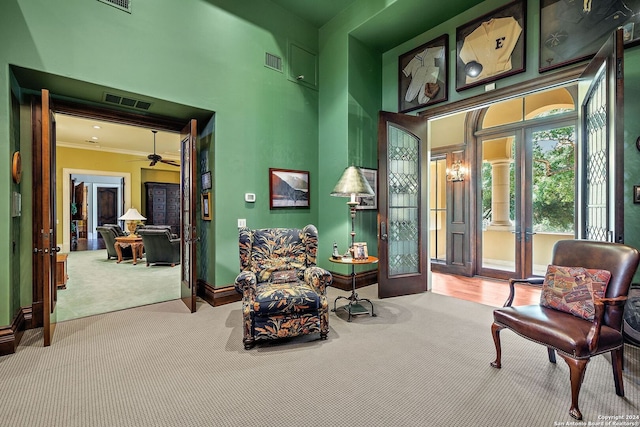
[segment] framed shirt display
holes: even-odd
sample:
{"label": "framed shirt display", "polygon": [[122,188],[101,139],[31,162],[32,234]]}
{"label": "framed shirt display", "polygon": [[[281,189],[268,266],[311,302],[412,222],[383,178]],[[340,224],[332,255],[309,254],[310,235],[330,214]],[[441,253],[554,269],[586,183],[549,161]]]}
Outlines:
{"label": "framed shirt display", "polygon": [[398,112],[406,112],[448,100],[448,35],[443,35],[399,56],[399,79]]}
{"label": "framed shirt display", "polygon": [[494,81],[498,79],[525,71],[525,42],[526,4],[525,0],[519,0],[506,5],[457,28],[456,33],[456,48],[457,52],[456,67],[456,90],[458,91]]}

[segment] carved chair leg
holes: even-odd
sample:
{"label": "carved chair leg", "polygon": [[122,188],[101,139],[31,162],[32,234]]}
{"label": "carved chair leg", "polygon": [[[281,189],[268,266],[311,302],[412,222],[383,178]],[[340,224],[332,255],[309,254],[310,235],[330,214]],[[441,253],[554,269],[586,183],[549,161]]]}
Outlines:
{"label": "carved chair leg", "polygon": [[589,359],[575,359],[561,354],[561,355],[568,365],[570,370],[571,394],[572,401],[569,413],[574,419],[581,420],[582,416],[578,406],[578,400],[581,386],[583,381],[587,363],[589,362]]}
{"label": "carved chair leg", "polygon": [[555,350],[553,348],[549,347],[547,347],[548,353],[548,357],[550,362],[555,364],[556,362]]}
{"label": "carved chair leg", "polygon": [[611,351],[613,372],[616,392],[617,396],[624,396],[623,375],[622,377],[623,365],[623,351],[622,347],[619,349]]}
{"label": "carved chair leg", "polygon": [[491,330],[496,350],[496,360],[490,363],[492,367],[500,369],[501,367],[501,352],[500,331],[505,328],[495,323],[492,323]]}

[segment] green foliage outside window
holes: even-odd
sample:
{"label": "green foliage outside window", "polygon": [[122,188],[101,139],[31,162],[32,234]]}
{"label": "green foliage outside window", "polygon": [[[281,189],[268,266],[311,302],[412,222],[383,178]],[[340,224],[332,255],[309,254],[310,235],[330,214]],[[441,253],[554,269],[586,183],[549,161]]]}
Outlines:
{"label": "green foliage outside window", "polygon": [[[531,140],[533,156],[533,198],[532,203],[534,232],[553,232],[570,233],[574,231],[575,195],[575,130],[573,126],[568,126],[544,131],[534,132]],[[492,182],[491,167],[490,163],[483,163],[481,172],[482,178],[482,206],[483,224],[485,228],[491,221]],[[510,220],[515,221],[515,182],[514,163],[510,167]]]}

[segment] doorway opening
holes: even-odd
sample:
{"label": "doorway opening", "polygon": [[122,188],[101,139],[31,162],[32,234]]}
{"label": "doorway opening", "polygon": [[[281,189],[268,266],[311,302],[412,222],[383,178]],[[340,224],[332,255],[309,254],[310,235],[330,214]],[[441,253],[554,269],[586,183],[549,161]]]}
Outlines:
{"label": "doorway opening", "polygon": [[[557,240],[575,237],[576,226],[576,159],[577,85],[573,84],[493,103],[489,105],[430,122],[432,151],[430,180],[430,244],[432,268],[436,271],[481,276],[502,279],[543,275],[550,261],[551,249]],[[451,167],[456,163],[473,171],[461,177],[451,177]],[[459,134],[449,131],[443,135],[438,129],[464,128]]]}
{"label": "doorway opening", "polygon": [[[149,182],[162,183],[179,187],[180,177],[179,157],[180,134],[164,131],[153,134],[148,128],[114,123],[90,118],[83,118],[56,113],[56,154],[55,158],[58,181],[56,188],[57,211],[62,213],[59,217],[57,234],[66,258],[68,278],[63,289],[58,290],[57,320],[62,321],[176,299],[180,299],[180,267],[162,264],[146,265],[145,258],[139,259],[134,266],[131,256],[122,260],[110,257],[108,245],[114,245],[114,241],[106,242],[96,228],[108,224],[116,225],[126,233],[125,222],[119,219],[130,206],[136,209],[150,221],[141,221],[140,226],[147,224],[163,225],[152,220],[158,216],[148,212],[149,202],[145,184]],[[157,161],[152,165],[149,155],[158,156],[172,164]],[[173,227],[172,232],[179,232],[179,206],[174,206],[177,216],[178,226]],[[155,135],[155,147],[151,144]]]}

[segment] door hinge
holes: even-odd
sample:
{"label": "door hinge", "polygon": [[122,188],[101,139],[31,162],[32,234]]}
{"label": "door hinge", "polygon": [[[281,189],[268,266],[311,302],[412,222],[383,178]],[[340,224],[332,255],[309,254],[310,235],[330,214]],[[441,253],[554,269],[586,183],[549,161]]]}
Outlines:
{"label": "door hinge", "polygon": [[618,58],[616,64],[616,77],[618,80],[623,79],[623,63],[621,58]]}

